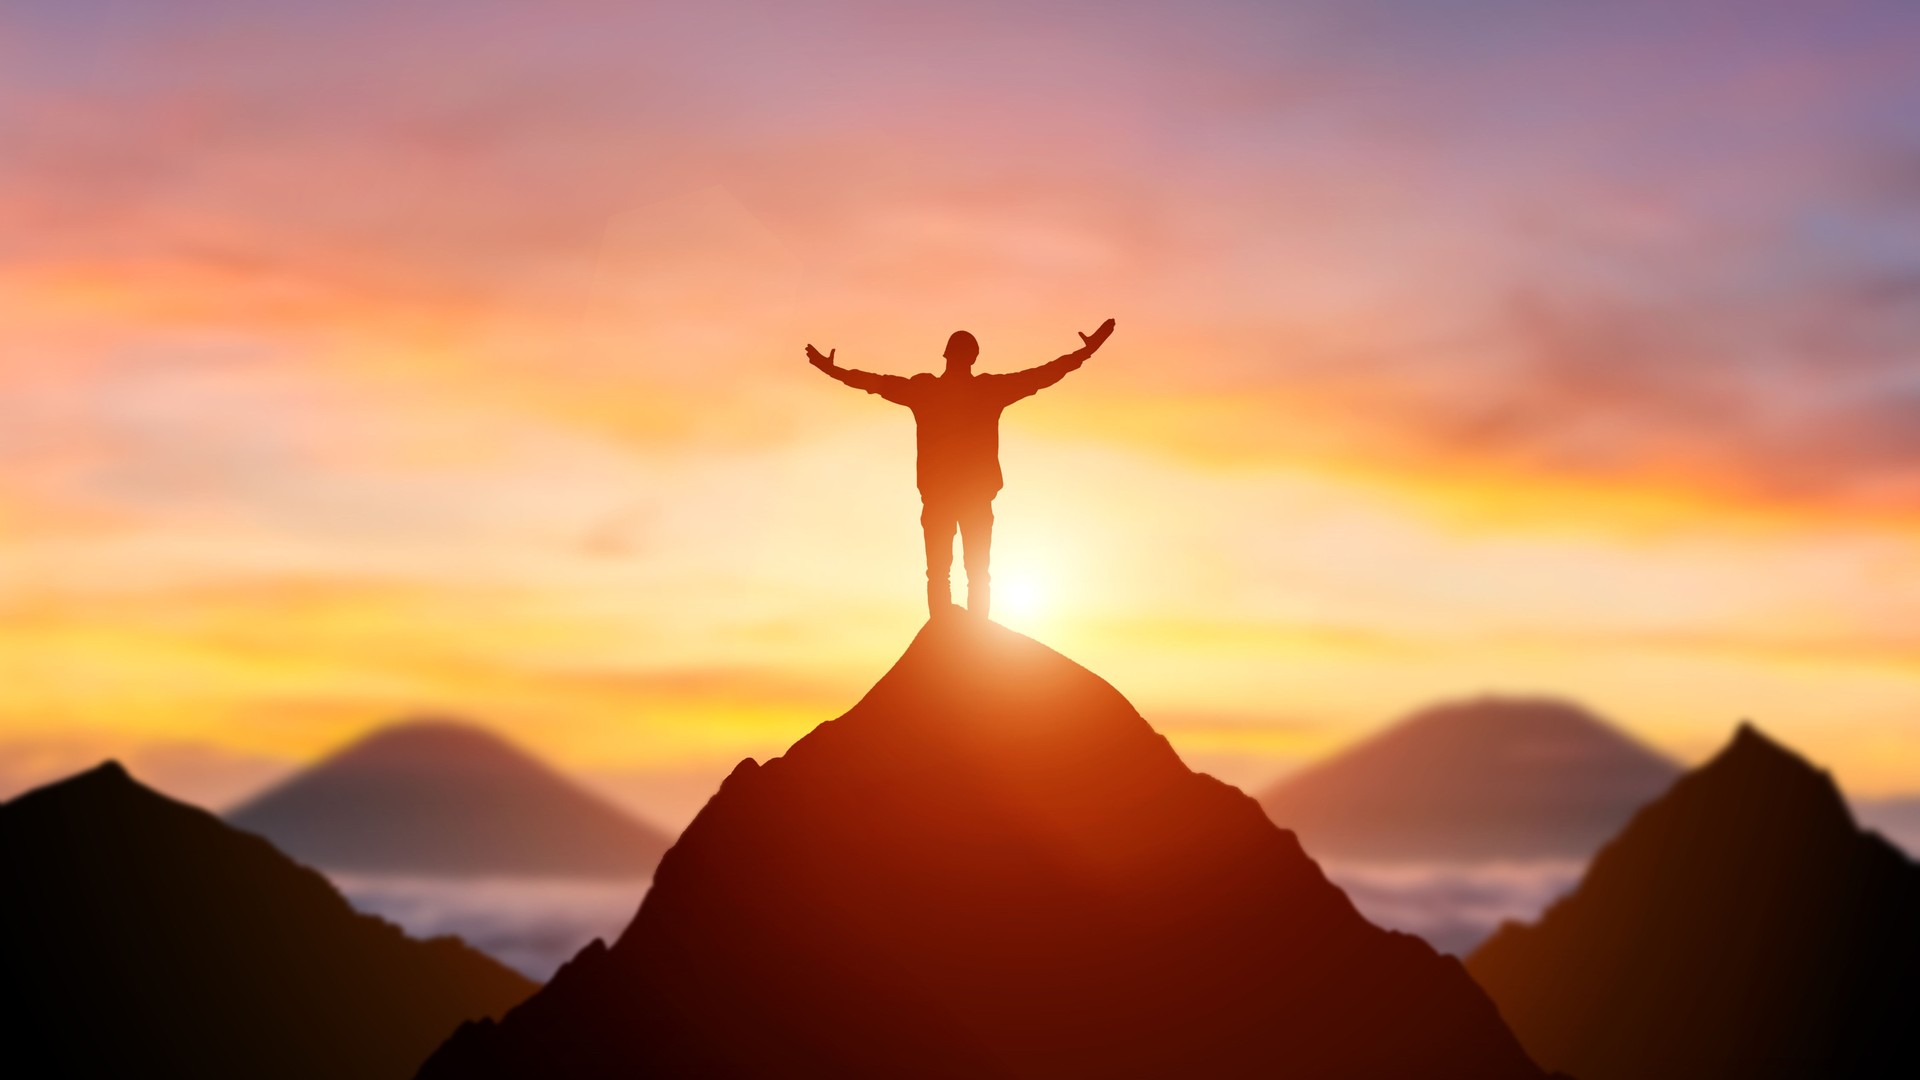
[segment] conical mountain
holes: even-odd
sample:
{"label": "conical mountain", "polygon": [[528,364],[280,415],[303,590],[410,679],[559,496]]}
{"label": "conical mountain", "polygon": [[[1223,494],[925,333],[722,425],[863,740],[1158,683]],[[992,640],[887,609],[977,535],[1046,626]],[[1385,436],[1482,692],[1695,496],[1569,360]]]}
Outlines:
{"label": "conical mountain", "polygon": [[441,720],[420,720],[379,729],[229,814],[232,824],[263,835],[300,860],[328,870],[370,873],[610,877],[648,875],[671,842],[668,836],[636,820],[488,730],[471,724]]}
{"label": "conical mountain", "polygon": [[1737,1077],[1743,1080],[1839,1080],[1920,1076],[1920,868],[1875,834],[1859,831],[1831,778],[1747,725],[1725,750],[1640,813],[1596,858],[1579,888],[1530,926],[1507,925],[1472,956],[1468,964],[1538,1060],[1587,1080],[1667,1080]]}
{"label": "conical mountain", "polygon": [[111,763],[0,805],[0,999],[0,1073],[23,1080],[107,1077],[192,1077],[196,1080],[377,1080],[407,1077],[462,1020],[498,1015],[533,991],[534,984],[452,938],[414,941],[385,921],[356,913],[322,876],[207,813],[157,795]]}
{"label": "conical mountain", "polygon": [[1319,858],[1370,860],[1479,861],[1499,859],[1587,858],[1646,802],[1663,792],[1680,773],[1679,767],[1582,707],[1554,699],[1490,696],[1429,707],[1328,760],[1278,783],[1260,798],[1271,819],[1298,832],[1306,848]]}
{"label": "conical mountain", "polygon": [[633,923],[611,949],[595,941],[504,1022],[466,1025],[423,1070],[422,1078],[801,1077],[1416,1077],[1491,1080],[1540,1076],[1461,966],[1415,938],[1374,928],[1248,796],[1192,771],[1111,686],[1052,651],[994,625],[956,615],[933,621],[863,700],[763,766],[743,761],[667,855]]}

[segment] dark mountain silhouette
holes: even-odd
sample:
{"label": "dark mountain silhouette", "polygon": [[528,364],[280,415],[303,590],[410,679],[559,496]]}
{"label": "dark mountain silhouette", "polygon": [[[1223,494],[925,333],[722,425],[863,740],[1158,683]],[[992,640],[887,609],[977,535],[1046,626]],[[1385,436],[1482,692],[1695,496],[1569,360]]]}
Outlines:
{"label": "dark mountain silhouette", "polygon": [[471,724],[429,720],[398,724],[377,730],[228,815],[233,825],[261,834],[298,859],[327,870],[438,875],[646,876],[672,840],[590,793],[493,733]]}
{"label": "dark mountain silhouette", "polygon": [[192,1077],[198,1080],[405,1078],[463,1020],[499,1014],[534,990],[534,984],[452,938],[412,941],[389,923],[356,913],[318,873],[296,864],[261,839],[231,828],[204,811],[167,799],[136,782],[113,762],[0,805],[0,986],[0,1072],[18,1078]]}
{"label": "dark mountain silhouette", "polygon": [[504,1021],[467,1025],[422,1069],[422,1078],[783,1077],[1455,1077],[1482,1080],[1540,1076],[1461,966],[1415,938],[1371,926],[1248,796],[1192,771],[1111,686],[1054,652],[986,621],[957,615],[930,622],[891,671],[852,709],[763,766],[743,761],[664,859],[634,922],[611,949],[596,940]]}
{"label": "dark mountain silhouette", "polygon": [[1272,787],[1260,799],[1272,820],[1295,830],[1316,858],[1459,861],[1587,857],[1678,776],[1680,768],[1578,705],[1549,699],[1486,697],[1427,708],[1357,745]]}
{"label": "dark mountain silhouette", "polygon": [[1832,779],[1746,725],[1725,750],[1640,813],[1596,858],[1580,887],[1531,926],[1507,925],[1474,954],[1468,964],[1538,1060],[1587,1080],[1650,1080],[1737,1077],[1743,1080],[1838,1080],[1920,1075],[1920,869],[1876,835],[1858,831]]}

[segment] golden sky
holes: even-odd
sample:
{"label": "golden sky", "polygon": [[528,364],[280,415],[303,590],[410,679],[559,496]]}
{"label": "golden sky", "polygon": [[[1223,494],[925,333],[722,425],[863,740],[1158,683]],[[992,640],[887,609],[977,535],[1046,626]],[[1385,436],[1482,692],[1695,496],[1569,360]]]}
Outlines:
{"label": "golden sky", "polygon": [[872,371],[932,370],[954,328],[980,337],[984,372],[1051,360],[1110,315],[1120,327],[1093,363],[1006,416],[995,558],[1001,617],[1107,676],[1197,764],[1252,784],[1438,698],[1500,691],[1572,696],[1689,761],[1750,717],[1866,794],[1920,790],[1920,138],[1920,18],[1909,5],[1365,3],[1256,5],[454,4],[24,3],[0,19],[0,784],[13,788],[111,752],[150,763],[190,797],[228,798],[247,778],[409,712],[470,715],[583,772],[666,776],[768,755],[853,702],[902,649],[923,615],[909,414],[821,378],[801,357],[808,341]]}

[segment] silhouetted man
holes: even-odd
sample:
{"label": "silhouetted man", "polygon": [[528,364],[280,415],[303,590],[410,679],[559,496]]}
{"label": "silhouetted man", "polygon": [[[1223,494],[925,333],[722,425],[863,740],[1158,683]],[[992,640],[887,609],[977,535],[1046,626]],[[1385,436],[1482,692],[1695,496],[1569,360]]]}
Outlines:
{"label": "silhouetted man", "polygon": [[921,516],[926,546],[928,604],[934,617],[952,609],[950,583],[953,541],[956,527],[961,535],[968,581],[968,611],[985,619],[990,609],[991,502],[1004,483],[998,461],[998,419],[1005,406],[1056,383],[1090,357],[1111,334],[1115,321],[1109,318],[1092,335],[1080,334],[1083,347],[1043,365],[1011,374],[973,375],[971,370],[980,350],[974,336],[963,330],[952,334],[945,349],[946,369],[941,376],[924,373],[906,377],[841,368],[833,364],[834,350],[823,356],[810,344],[805,348],[809,362],[837,380],[912,409],[917,423],[917,483],[924,503]]}

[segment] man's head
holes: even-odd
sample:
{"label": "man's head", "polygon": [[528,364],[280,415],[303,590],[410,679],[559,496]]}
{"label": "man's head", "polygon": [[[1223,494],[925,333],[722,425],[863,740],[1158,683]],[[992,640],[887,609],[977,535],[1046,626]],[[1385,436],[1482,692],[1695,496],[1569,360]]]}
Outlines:
{"label": "man's head", "polygon": [[963,330],[952,333],[943,354],[947,361],[949,371],[969,371],[977,358],[979,350],[978,343],[972,334]]}

